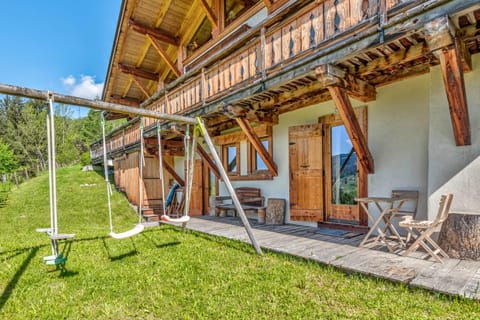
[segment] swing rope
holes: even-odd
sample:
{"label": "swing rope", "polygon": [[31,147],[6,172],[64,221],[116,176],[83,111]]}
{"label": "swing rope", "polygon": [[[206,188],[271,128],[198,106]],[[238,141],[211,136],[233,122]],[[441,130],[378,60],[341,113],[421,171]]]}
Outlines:
{"label": "swing rope", "polygon": [[[140,233],[144,230],[144,226],[141,222],[141,204],[139,207],[139,222],[134,228],[124,232],[120,233],[115,233],[113,229],[113,224],[111,202],[111,195],[113,194],[110,182],[109,182],[107,158],[106,138],[105,129],[105,118],[103,112],[101,121],[102,127],[103,156],[104,164],[104,172],[107,192],[108,206],[109,221],[110,229],[109,236],[115,239],[124,239],[135,235]],[[141,126],[142,144],[141,149],[143,153],[143,126]],[[142,166],[140,164],[140,169]]]}
{"label": "swing rope", "polygon": [[140,144],[139,165],[139,179],[138,183],[139,189],[139,194],[138,215],[138,223],[141,224],[142,222],[143,198],[144,191],[143,184],[143,169],[145,165],[144,148],[144,135],[143,118],[140,118],[140,122],[139,126],[140,130]]}
{"label": "swing rope", "polygon": [[[184,144],[186,163],[186,185],[184,197],[185,202],[183,215],[178,218],[171,218],[166,212],[166,207],[164,202],[164,213],[161,218],[164,221],[171,222],[184,223],[183,228],[190,219],[189,212],[189,208],[191,196],[192,185],[193,183],[194,160],[196,141],[197,129],[195,126],[194,132],[193,139],[191,138],[190,131],[190,125],[186,125],[186,132],[184,138]],[[160,127],[158,122],[157,131],[157,137],[159,149],[159,163],[160,176],[163,177],[163,159],[161,153],[161,136],[159,127]],[[162,181],[162,187],[163,185],[163,179]],[[164,200],[164,190],[163,193]]]}
{"label": "swing rope", "polygon": [[163,170],[163,156],[162,152],[161,131],[161,126],[160,121],[157,121],[157,139],[158,147],[159,167],[159,176],[162,186],[161,184],[162,196],[162,203],[163,215],[167,215],[166,212],[167,204],[166,206],[165,189],[165,184]]}

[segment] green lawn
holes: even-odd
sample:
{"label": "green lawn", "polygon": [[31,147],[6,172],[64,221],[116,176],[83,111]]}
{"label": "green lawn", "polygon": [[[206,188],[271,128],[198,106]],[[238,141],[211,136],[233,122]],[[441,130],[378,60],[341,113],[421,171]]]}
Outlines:
{"label": "green lawn", "polygon": [[[67,251],[69,259],[63,271],[44,265],[42,257],[51,254],[47,236],[34,232],[37,227],[49,227],[48,194],[48,177],[44,175],[23,184],[9,195],[7,203],[0,211],[0,318],[5,319],[260,319],[373,319],[480,319],[480,307],[478,302],[444,296],[421,290],[412,290],[404,286],[358,275],[349,275],[315,263],[273,253],[257,256],[252,248],[245,244],[192,232],[183,233],[177,228],[166,226],[148,229],[138,236],[124,240],[114,240],[107,237],[108,227],[105,186],[101,176],[92,172],[81,172],[79,167],[58,170],[59,210],[59,231],[77,234]],[[116,232],[121,232],[131,227],[136,221],[135,214],[119,193],[113,196]],[[82,183],[97,186],[81,187]]]}

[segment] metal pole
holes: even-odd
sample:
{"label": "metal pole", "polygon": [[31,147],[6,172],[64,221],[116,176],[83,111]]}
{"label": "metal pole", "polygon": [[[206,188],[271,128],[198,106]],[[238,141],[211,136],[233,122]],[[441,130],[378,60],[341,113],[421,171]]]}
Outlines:
{"label": "metal pole", "polygon": [[52,178],[53,212],[53,223],[54,221],[53,227],[52,234],[56,235],[58,232],[58,224],[57,205],[56,182],[56,155],[55,148],[56,150],[55,133],[54,115],[53,102],[53,96],[48,93],[49,111],[50,123],[51,131],[50,129],[51,141],[51,152]]}
{"label": "metal pole", "polygon": [[126,106],[118,104],[110,103],[98,100],[93,100],[87,99],[50,92],[10,85],[0,83],[0,93],[17,96],[42,100],[47,99],[51,96],[58,103],[87,107],[94,109],[115,112],[113,113],[131,114],[176,122],[195,124],[198,122],[195,119],[188,117],[177,115],[163,113],[145,109]]}
{"label": "metal pole", "polygon": [[[49,108],[46,115],[47,138],[47,146],[48,162],[48,166],[49,188],[49,198],[50,220],[50,232],[53,232],[54,224],[53,202],[52,179],[52,173],[51,152],[51,148],[50,121]],[[53,241],[51,244],[52,254],[53,255],[55,255],[55,249]]]}
{"label": "metal pole", "polygon": [[221,176],[229,192],[236,209],[246,230],[249,237],[253,246],[258,254],[262,254],[262,251],[256,240],[250,225],[233,187],[224,168],[211,139],[202,120],[198,118],[197,120],[206,143],[209,148],[214,160],[216,163],[219,170]]}
{"label": "metal pole", "polygon": [[112,194],[111,186],[109,182],[108,171],[106,143],[105,132],[105,120],[103,112],[102,114],[102,119],[101,117],[102,125],[102,136],[103,148],[104,168],[104,172],[106,184],[107,192],[108,210],[110,227],[110,231],[112,234],[113,230],[112,214],[111,205],[111,192]]}

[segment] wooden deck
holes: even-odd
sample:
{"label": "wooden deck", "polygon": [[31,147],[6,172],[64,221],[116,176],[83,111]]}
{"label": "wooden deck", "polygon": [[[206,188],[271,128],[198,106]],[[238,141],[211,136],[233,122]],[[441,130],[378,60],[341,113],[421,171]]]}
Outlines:
{"label": "wooden deck", "polygon": [[[447,294],[463,296],[474,299],[480,299],[480,262],[453,259],[449,259],[443,264],[414,257],[403,257],[399,255],[386,252],[379,248],[363,248],[357,247],[364,235],[351,232],[335,231],[295,225],[259,225],[252,221],[252,226],[256,238],[260,246],[264,249],[309,259],[323,264],[335,266],[348,272],[356,272],[406,284],[410,286],[424,288]],[[249,239],[239,219],[231,217],[220,218],[203,216],[205,217],[193,217],[188,224],[188,229],[249,243]]]}

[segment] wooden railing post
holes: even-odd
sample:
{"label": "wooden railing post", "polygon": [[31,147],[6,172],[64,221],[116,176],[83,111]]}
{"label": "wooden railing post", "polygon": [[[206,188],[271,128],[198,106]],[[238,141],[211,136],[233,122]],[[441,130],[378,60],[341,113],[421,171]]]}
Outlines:
{"label": "wooden railing post", "polygon": [[122,148],[125,149],[125,141],[126,143],[125,138],[125,128],[123,128],[122,131]]}
{"label": "wooden railing post", "polygon": [[205,105],[206,95],[206,81],[205,72],[205,68],[202,68],[201,71],[201,91],[200,93],[202,105]]}
{"label": "wooden railing post", "polygon": [[264,26],[261,30],[261,35],[260,42],[261,40],[260,53],[260,70],[262,75],[262,79],[263,81],[266,77],[266,29]]}
{"label": "wooden railing post", "polygon": [[172,113],[170,102],[169,95],[168,97],[168,93],[165,89],[165,99],[166,113],[169,114],[167,113]]}
{"label": "wooden railing post", "polygon": [[387,10],[387,0],[379,0],[378,10],[379,20],[379,25],[381,29],[388,21]]}

